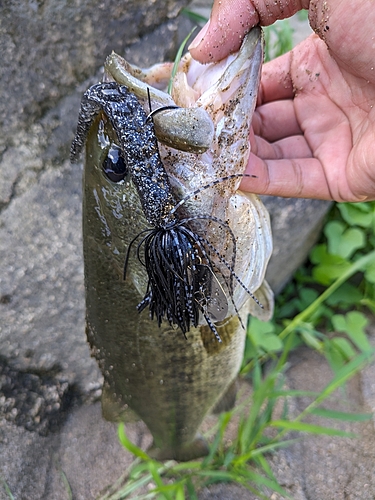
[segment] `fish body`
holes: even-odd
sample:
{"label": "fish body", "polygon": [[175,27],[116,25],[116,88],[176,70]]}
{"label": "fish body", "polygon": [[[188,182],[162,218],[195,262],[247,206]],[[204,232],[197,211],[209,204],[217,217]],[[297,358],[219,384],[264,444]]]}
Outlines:
{"label": "fish body", "polygon": [[[200,124],[213,132],[205,152],[193,152],[196,135],[181,138],[188,145],[183,152],[174,138],[165,140],[169,145],[159,144],[160,158],[167,173],[172,193],[165,205],[167,212],[161,212],[152,219],[152,208],[147,214],[147,196],[142,196],[130,164],[121,182],[114,183],[103,174],[103,168],[113,144],[121,149],[121,140],[108,115],[112,112],[102,108],[87,125],[86,156],[84,171],[83,222],[87,337],[104,377],[102,401],[103,414],[107,419],[125,421],[134,413],[146,423],[154,438],[151,454],[160,459],[188,460],[208,453],[206,444],[196,433],[206,414],[232,393],[243,355],[245,336],[243,325],[249,312],[265,319],[272,313],[272,294],[264,279],[265,269],[272,250],[272,242],[268,214],[258,197],[237,192],[240,179],[235,176],[244,172],[249,152],[248,135],[259,83],[262,54],[261,34],[258,27],[246,39],[239,53],[220,63],[203,66],[186,56],[182,61],[174,81],[173,102],[182,108],[192,109],[192,129]],[[142,261],[142,235],[147,235],[152,228],[161,226],[172,212],[176,223],[185,219],[191,233],[198,234],[214,262],[212,270],[202,264],[193,264],[195,271],[214,281],[227,304],[225,318],[217,322],[214,313],[203,308],[194,326],[190,325],[183,334],[174,321],[165,317],[161,322],[151,318],[147,307],[139,314],[137,307],[147,296],[149,276]],[[148,106],[144,91],[154,81],[137,82],[138,89],[130,82],[133,77],[126,68],[119,76],[107,68],[107,80],[115,80],[134,93],[144,108]],[[170,102],[170,96],[151,90],[152,109]],[[168,135],[168,113],[180,113],[173,110],[158,113],[160,135]],[[250,297],[248,291],[259,296],[263,309]],[[170,208],[181,200],[186,200],[176,209]],[[124,282],[124,262],[127,257],[126,278]],[[214,336],[211,320],[221,341]],[[176,132],[177,137],[187,133],[184,125],[184,132]],[[232,177],[216,184],[217,179]]]}

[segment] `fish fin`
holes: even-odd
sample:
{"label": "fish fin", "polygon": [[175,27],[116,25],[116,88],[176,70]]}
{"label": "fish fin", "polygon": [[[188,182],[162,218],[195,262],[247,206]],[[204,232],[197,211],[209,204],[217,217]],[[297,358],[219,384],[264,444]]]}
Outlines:
{"label": "fish fin", "polygon": [[270,286],[266,280],[264,280],[261,286],[254,293],[254,294],[262,305],[264,308],[260,308],[255,302],[251,301],[249,313],[262,321],[267,321],[271,319],[273,315],[274,309],[274,295],[272,290]]}
{"label": "fish fin", "polygon": [[115,399],[109,386],[105,383],[104,383],[101,397],[102,415],[106,420],[114,422],[120,422],[129,423],[139,421],[140,419],[136,413],[128,407]]}
{"label": "fish fin", "polygon": [[235,405],[238,388],[238,382],[236,378],[229,386],[226,391],[215,405],[212,410],[212,414],[219,414],[219,413],[231,410]]}
{"label": "fish fin", "polygon": [[205,350],[208,356],[214,355],[218,354],[221,350],[225,349],[232,340],[232,337],[237,334],[239,328],[241,328],[238,316],[232,316],[220,322],[215,323],[215,326],[220,337],[223,342],[218,342],[213,333],[211,329],[208,325],[203,325],[200,327],[201,339]]}
{"label": "fish fin", "polygon": [[162,461],[167,460],[188,461],[208,455],[209,449],[206,440],[202,436],[198,435],[192,442],[177,448],[173,447],[160,448],[155,446],[154,443],[147,451],[149,456],[157,460]]}

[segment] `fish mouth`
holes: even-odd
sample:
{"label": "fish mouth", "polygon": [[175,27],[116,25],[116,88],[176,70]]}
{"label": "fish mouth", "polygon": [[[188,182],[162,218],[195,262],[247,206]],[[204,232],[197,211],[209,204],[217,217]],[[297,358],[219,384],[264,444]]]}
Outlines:
{"label": "fish mouth", "polygon": [[[263,286],[266,267],[272,252],[272,239],[268,213],[256,195],[245,195],[239,192],[238,188],[250,154],[249,133],[259,86],[264,44],[262,30],[256,26],[246,36],[239,51],[219,62],[204,65],[196,61],[187,53],[180,62],[172,84],[171,96],[161,90],[168,82],[168,77],[172,71],[172,63],[163,63],[145,70],[134,67],[114,53],[108,57],[105,66],[107,77],[127,86],[135,94],[146,109],[150,111],[147,94],[150,93],[150,105],[153,110],[167,106],[180,106],[176,109],[163,111],[154,116],[154,124],[162,160],[168,174],[176,200],[187,199],[179,211],[180,217],[191,218],[190,225],[201,235],[207,235],[216,252],[230,260],[233,246],[229,232],[207,218],[211,217],[229,224],[236,238],[235,272],[247,289],[254,293],[259,289],[263,310],[254,301],[250,308],[252,313],[266,320],[272,315],[273,305],[272,293],[267,284]],[[240,283],[234,279],[233,303],[229,307],[228,315],[235,314],[248,298],[248,294]],[[227,273],[223,266],[215,260],[220,272]]]}
{"label": "fish mouth", "polygon": [[166,110],[153,118],[155,131],[159,141],[178,150],[196,153],[203,153],[211,147],[215,132],[226,108],[226,104],[231,98],[244,99],[243,108],[252,116],[255,106],[263,56],[264,40],[262,31],[257,25],[246,36],[238,53],[231,55],[217,63],[202,64],[194,60],[188,52],[181,60],[171,86],[171,95],[162,90],[167,88],[169,79],[172,77],[173,63],[157,64],[148,69],[142,69],[132,65],[114,52],[107,57],[104,67],[105,71],[104,81],[114,81],[125,86],[136,95],[146,109],[149,105],[148,98],[149,93],[151,106],[153,110],[170,106],[178,109]]}

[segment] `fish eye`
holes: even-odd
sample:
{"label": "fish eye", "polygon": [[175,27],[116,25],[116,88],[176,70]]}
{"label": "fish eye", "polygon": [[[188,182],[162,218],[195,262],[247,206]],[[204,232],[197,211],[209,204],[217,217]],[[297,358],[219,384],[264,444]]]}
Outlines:
{"label": "fish eye", "polygon": [[112,143],[109,150],[107,155],[102,164],[103,171],[109,180],[113,182],[117,183],[121,181],[127,176],[128,170],[124,159],[122,155],[122,152],[120,147]]}

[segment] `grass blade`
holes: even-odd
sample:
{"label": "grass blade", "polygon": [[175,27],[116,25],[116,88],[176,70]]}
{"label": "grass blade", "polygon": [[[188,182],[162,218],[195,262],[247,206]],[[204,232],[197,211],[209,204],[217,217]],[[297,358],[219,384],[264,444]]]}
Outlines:
{"label": "grass blade", "polygon": [[344,366],[338,371],[333,379],[324,389],[314,402],[309,405],[300,415],[298,418],[300,420],[318,406],[331,394],[337,389],[342,386],[352,377],[368,364],[372,357],[373,357],[373,353],[366,352],[359,355],[353,359]]}
{"label": "grass blade", "polygon": [[233,466],[238,466],[242,465],[250,460],[266,453],[272,452],[278,449],[288,447],[293,444],[299,441],[301,439],[298,438],[294,439],[285,440],[277,443],[271,443],[252,450],[247,453],[237,457],[233,461]]}
{"label": "grass blade", "polygon": [[175,489],[175,484],[171,485],[165,485],[160,475],[159,470],[159,469],[156,462],[149,462],[149,469],[153,479],[157,487],[154,491],[157,492],[162,492],[167,500],[173,500],[172,496],[169,494],[168,490],[171,490],[172,488]]}
{"label": "grass blade", "polygon": [[190,9],[184,8],[181,10],[181,14],[182,14],[191,20],[191,21],[196,23],[197,24],[205,24],[208,20],[208,18],[196,12],[191,11]]}
{"label": "grass blade", "polygon": [[317,434],[337,436],[346,437],[350,437],[354,438],[358,436],[356,434],[331,428],[319,426],[318,425],[305,423],[304,422],[294,421],[277,420],[273,421],[268,424],[273,427],[277,427],[293,431],[303,432],[307,432],[311,434]]}
{"label": "grass blade", "polygon": [[[290,496],[278,483],[278,482],[268,478],[250,469],[245,469],[241,472],[243,473],[243,477],[259,486],[264,486],[270,489],[279,493],[285,497],[290,498]],[[247,486],[245,482],[240,482],[245,486]]]}
{"label": "grass blade", "polygon": [[219,447],[222,442],[225,431],[230,421],[232,416],[231,412],[226,412],[219,415],[219,429],[217,433],[213,443],[210,447],[209,455],[203,460],[202,464],[202,468],[206,467],[212,460]]}
{"label": "grass blade", "polygon": [[61,477],[66,491],[68,496],[68,500],[73,500],[73,493],[70,484],[64,471],[58,466],[59,472]]}
{"label": "grass blade", "polygon": [[186,482],[186,486],[188,494],[189,500],[198,500],[198,499],[194,485],[190,477],[188,477]]}
{"label": "grass blade", "polygon": [[121,443],[127,450],[137,457],[143,460],[147,461],[151,461],[151,459],[147,454],[146,452],[145,452],[130,441],[127,437],[125,431],[125,425],[121,422],[118,427],[118,436]]}
{"label": "grass blade", "polygon": [[330,418],[339,420],[344,421],[354,421],[352,422],[361,421],[367,421],[373,418],[373,413],[350,413],[331,410],[320,408],[316,408],[311,411],[312,414],[326,418]]}
{"label": "grass blade", "polygon": [[269,393],[268,397],[272,398],[287,397],[298,397],[302,396],[311,397],[317,397],[320,393],[314,391],[296,390],[276,390]]}
{"label": "grass blade", "polygon": [[190,462],[183,462],[175,464],[170,467],[167,472],[172,474],[177,473],[179,473],[185,471],[190,472],[191,470],[200,469],[202,466],[202,462],[198,461],[192,461]]}
{"label": "grass blade", "polygon": [[139,479],[135,480],[130,480],[124,487],[120,489],[114,494],[109,497],[104,497],[110,500],[121,500],[127,498],[132,493],[136,491],[150,482],[152,478],[151,474],[147,474],[149,475],[144,476]]}
{"label": "grass blade", "polygon": [[176,500],[185,500],[184,485],[181,483],[180,483],[177,488],[175,499]]}
{"label": "grass blade", "polygon": [[15,499],[6,481],[1,477],[0,476],[0,480],[3,485],[6,492],[8,496],[11,500],[15,500]]}
{"label": "grass blade", "polygon": [[173,67],[170,80],[168,86],[167,92],[171,95],[173,80],[176,74],[178,67],[180,61],[185,47],[190,37],[193,33],[195,31],[196,27],[194,27],[186,37],[181,44],[178,50],[175,58]]}

